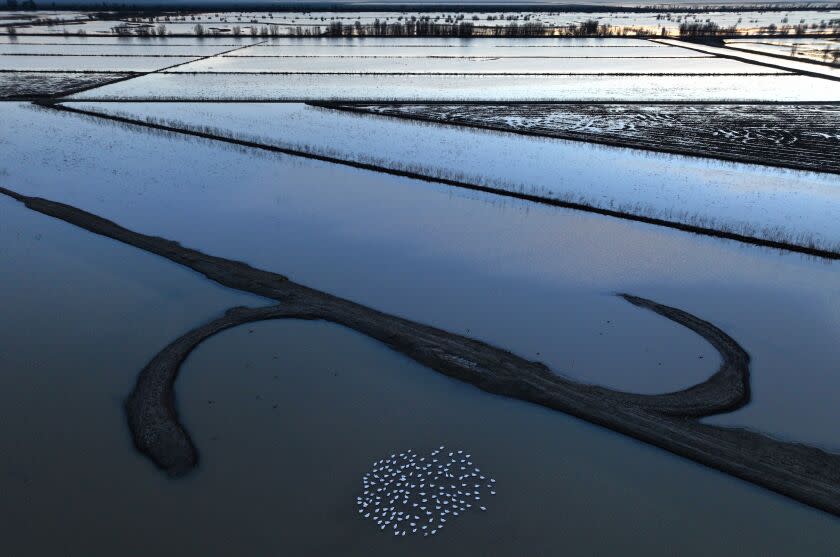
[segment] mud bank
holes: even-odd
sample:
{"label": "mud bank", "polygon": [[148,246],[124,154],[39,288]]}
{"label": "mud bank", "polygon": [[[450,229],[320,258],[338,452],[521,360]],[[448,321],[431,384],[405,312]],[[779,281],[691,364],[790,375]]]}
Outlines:
{"label": "mud bank", "polygon": [[233,308],[224,315],[189,332],[166,347],[142,371],[125,407],[136,446],[159,466],[176,477],[190,471],[198,461],[197,451],[178,418],[174,402],[174,385],[180,365],[194,348],[216,333],[244,323],[268,319],[319,319],[343,325],[374,339],[436,371],[471,384],[486,391],[544,405],[641,440],[840,516],[840,456],[796,443],[780,441],[758,432],[702,424],[697,418],[739,408],[749,402],[749,355],[736,341],[714,325],[681,310],[622,293],[629,303],[655,312],[699,334],[715,347],[722,359],[719,370],[708,379],[685,390],[656,395],[638,395],[573,381],[556,374],[539,362],[528,361],[505,350],[469,338],[384,313],[293,282],[283,276],[242,263],[208,255],[162,238],[136,233],[113,222],[65,204],[24,196],[0,187],[0,192],[25,204],[30,209],[158,255],[196,271],[225,286],[275,299],[281,304],[263,308]]}

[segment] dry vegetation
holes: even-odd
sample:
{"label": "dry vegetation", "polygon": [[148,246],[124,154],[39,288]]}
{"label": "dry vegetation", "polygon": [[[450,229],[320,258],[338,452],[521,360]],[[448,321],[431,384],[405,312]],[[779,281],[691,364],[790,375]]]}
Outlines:
{"label": "dry vegetation", "polygon": [[123,79],[135,75],[130,73],[96,72],[72,72],[62,73],[24,72],[16,71],[12,72],[0,72],[0,99],[5,99],[37,96],[42,97],[55,97],[73,93],[80,90],[105,84],[117,80]]}

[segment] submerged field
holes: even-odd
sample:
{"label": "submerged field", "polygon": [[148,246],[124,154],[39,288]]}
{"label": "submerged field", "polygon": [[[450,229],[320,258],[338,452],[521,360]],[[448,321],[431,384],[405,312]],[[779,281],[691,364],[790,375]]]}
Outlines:
{"label": "submerged field", "polygon": [[[682,45],[633,38],[579,39],[327,38],[28,36],[0,37],[0,98],[0,163],[0,275],[8,317],[0,320],[0,434],[12,450],[0,453],[0,532],[10,555],[100,555],[133,554],[447,555],[672,554],[819,555],[832,553],[840,531],[836,517],[792,499],[835,513],[830,494],[840,492],[836,434],[840,314],[838,291],[840,169],[839,81],[822,75]],[[383,460],[410,449],[423,455],[441,446],[464,455],[498,486],[454,515],[430,507],[441,530],[369,518],[356,499],[367,493],[363,478]],[[136,416],[123,405],[167,345],[239,306],[291,308],[314,296],[301,319],[245,323],[206,338],[175,371],[174,423],[152,422],[153,438],[181,426],[199,457],[181,478],[167,478],[165,458],[136,437]],[[671,415],[644,405],[713,379],[729,362],[714,332],[704,336],[684,323],[719,330],[748,355],[745,392],[713,411]],[[533,385],[554,381],[581,386],[593,404],[537,400]],[[711,438],[721,444],[708,457],[644,435],[639,421],[679,431],[686,448]],[[632,294],[686,313],[685,323],[629,302],[618,293]],[[612,419],[595,419],[599,394],[616,401]],[[204,14],[222,26],[251,16]],[[314,12],[289,23],[316,22]],[[379,322],[401,325],[377,334]],[[78,23],[94,30],[105,21]]]}

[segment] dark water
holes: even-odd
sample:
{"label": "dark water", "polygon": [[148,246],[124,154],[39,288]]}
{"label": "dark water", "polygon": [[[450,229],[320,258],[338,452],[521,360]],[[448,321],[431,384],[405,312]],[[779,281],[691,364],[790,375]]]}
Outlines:
{"label": "dark water", "polygon": [[[721,474],[555,412],[488,394],[431,372],[359,335],[322,323],[275,322],[238,328],[210,340],[187,361],[178,384],[178,405],[201,453],[201,466],[187,479],[169,481],[132,449],[121,407],[139,369],[172,338],[234,305],[263,302],[228,290],[151,255],[96,237],[0,198],[0,299],[6,312],[0,322],[0,496],[0,539],[9,555],[429,555],[681,554],[831,555],[840,537],[837,519]],[[16,156],[0,162],[0,181],[13,188],[70,202],[145,232],[158,233],[212,253],[243,260],[375,307],[487,340],[585,380],[648,392],[687,386],[715,370],[715,354],[694,335],[613,297],[614,291],[629,291],[682,307],[723,327],[753,354],[754,404],[717,422],[742,423],[797,439],[834,445],[838,304],[837,265],[590,215],[506,202],[422,183],[283,157],[262,157],[205,143],[134,132],[41,113],[28,115],[32,137],[5,135],[3,147]],[[468,512],[435,538],[395,538],[382,533],[354,509],[362,477],[373,461],[403,449],[427,450],[442,444],[465,449],[500,483],[486,513]]]}
{"label": "dark water", "polygon": [[[607,554],[729,554],[734,539],[739,554],[827,554],[840,531],[834,518],[658,450],[540,407],[488,394],[428,370],[355,333],[320,323],[272,322],[241,327],[209,340],[187,361],[178,384],[178,399],[184,421],[201,453],[201,465],[189,478],[168,480],[131,449],[120,405],[137,372],[154,351],[180,332],[230,305],[260,303],[256,298],[232,294],[159,259],[0,201],[3,247],[4,307],[17,310],[0,324],[3,420],[0,429],[6,448],[0,455],[2,490],[0,521],[5,548],[13,555],[227,555],[239,553],[309,555],[504,555]],[[361,491],[361,478],[373,461],[402,449],[428,450],[441,444],[468,449],[475,463],[498,480],[497,495],[486,502],[488,510],[464,513],[435,538],[393,538],[356,513],[355,498]]]}

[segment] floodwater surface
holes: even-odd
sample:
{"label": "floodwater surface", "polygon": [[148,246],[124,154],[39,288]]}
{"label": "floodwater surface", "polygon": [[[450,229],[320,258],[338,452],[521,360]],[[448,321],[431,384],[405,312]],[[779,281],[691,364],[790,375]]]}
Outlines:
{"label": "floodwater surface", "polygon": [[840,83],[817,78],[790,74],[739,76],[658,76],[642,78],[631,76],[537,76],[460,75],[456,76],[427,75],[423,76],[376,75],[370,76],[301,75],[281,76],[246,74],[234,76],[215,74],[149,74],[124,83],[115,84],[72,96],[78,99],[219,100],[339,100],[376,101],[406,100],[465,101],[622,101],[629,99],[644,101],[781,101],[834,102],[840,95]]}
{"label": "floodwater surface", "polygon": [[766,238],[840,250],[840,222],[836,217],[836,208],[840,202],[840,180],[836,175],[768,168],[764,166],[595,145],[582,142],[526,136],[314,107],[296,103],[67,103],[72,107],[198,131],[210,130],[217,135],[402,170],[592,206]]}
{"label": "floodwater surface", "polygon": [[698,336],[654,314],[640,310],[613,295],[617,292],[629,292],[684,309],[723,328],[748,350],[753,357],[752,403],[738,412],[714,418],[718,422],[749,426],[791,439],[837,447],[834,424],[840,417],[833,395],[838,386],[835,363],[840,359],[840,285],[836,263],[594,215],[531,204],[429,183],[170,134],[108,124],[100,120],[4,104],[9,129],[2,181],[20,192],[73,204],[141,232],[160,235],[195,248],[290,276],[293,280],[388,312],[483,340],[545,363],[558,373],[615,388],[652,393],[684,388],[706,378],[718,365],[716,352]]}
{"label": "floodwater surface", "polygon": [[[562,74],[629,73],[656,74],[683,73],[694,74],[723,73],[785,73],[783,71],[715,57],[693,58],[689,60],[661,58],[573,58],[501,57],[490,55],[478,57],[427,57],[322,56],[302,57],[292,56],[270,57],[221,56],[209,58],[179,67],[174,71],[183,72],[297,72],[320,73],[465,73]],[[533,49],[527,54],[534,54]]]}
{"label": "floodwater surface", "polygon": [[[140,370],[169,342],[232,307],[274,302],[226,288],[159,257],[76,228],[0,195],[0,409],[0,535],[4,556],[336,555],[399,556],[714,555],[831,555],[837,550],[839,519],[621,435],[539,406],[491,394],[436,373],[360,334],[321,322],[274,321],[241,326],[210,338],[187,359],[176,384],[178,412],[199,450],[199,466],[183,479],[168,478],[133,447],[123,406]],[[137,231],[288,276],[294,281],[393,314],[491,343],[576,380],[644,394],[686,389],[717,371],[719,354],[697,334],[615,295],[627,292],[683,309],[725,330],[751,355],[751,401],[744,409],[706,419],[839,451],[840,269],[835,262],[416,180],[16,103],[0,103],[0,187],[70,204]],[[836,237],[837,177],[437,126],[281,104],[258,106],[87,102],[72,106],[172,120],[322,154],[438,171],[556,192],[558,183],[570,191],[632,206],[668,198],[667,211],[709,209],[707,216],[750,216],[749,224]],[[82,93],[78,99],[349,99],[752,100],[837,101],[840,85],[827,80],[791,75],[737,77],[267,76],[184,75],[152,74]],[[739,64],[674,46],[625,39],[473,41],[421,39],[411,45],[380,40],[275,39],[238,54],[313,58],[218,58],[194,65],[210,70],[229,63],[251,68],[290,67],[326,71],[356,59],[328,58],[334,49],[369,57],[362,65],[382,70],[434,59],[425,69],[485,64],[462,56],[501,58],[488,64],[505,69],[514,55],[568,60],[591,53],[626,57],[625,68],[676,66],[664,56],[682,56],[687,67],[741,68]],[[471,453],[471,460],[499,482],[495,493],[430,537],[392,535],[358,513],[356,501],[372,463],[407,449],[424,453],[442,445]],[[150,52],[204,54],[253,43],[253,39],[149,39],[21,37],[41,44],[28,47],[3,36],[2,53],[117,53],[121,56],[0,56],[0,67],[157,69],[181,59],[130,56],[152,43]],[[371,56],[413,56],[422,50],[460,58],[375,58]],[[91,31],[115,23],[98,20],[84,26]]]}
{"label": "floodwater surface", "polygon": [[[0,246],[3,307],[18,318],[0,321],[0,402],[5,410],[0,429],[7,450],[0,453],[0,534],[9,555],[161,556],[254,554],[333,555],[522,555],[555,555],[559,544],[568,555],[616,554],[703,555],[735,552],[745,555],[829,554],[840,532],[836,519],[750,485],[621,436],[538,406],[488,394],[429,370],[355,333],[322,323],[269,322],[240,327],[210,339],[187,360],[177,384],[179,411],[199,450],[200,466],[188,477],[170,480],[132,449],[121,404],[143,364],[172,338],[232,305],[265,303],[256,298],[227,290],[162,259],[30,211],[14,201],[0,198]],[[375,461],[402,450],[427,451],[442,444],[471,453],[473,462],[498,481],[496,495],[482,500],[488,511],[469,510],[434,537],[398,537],[384,532],[357,513],[355,499],[362,491],[361,478]]]}
{"label": "floodwater surface", "polygon": [[33,71],[120,71],[143,72],[152,71],[192,61],[195,57],[116,56],[80,56],[72,55],[52,56],[48,55],[20,56],[4,55],[0,54],[0,70]]}

